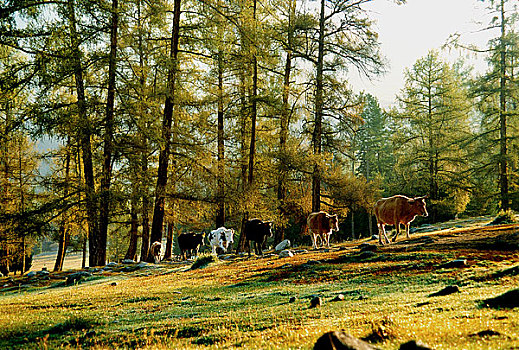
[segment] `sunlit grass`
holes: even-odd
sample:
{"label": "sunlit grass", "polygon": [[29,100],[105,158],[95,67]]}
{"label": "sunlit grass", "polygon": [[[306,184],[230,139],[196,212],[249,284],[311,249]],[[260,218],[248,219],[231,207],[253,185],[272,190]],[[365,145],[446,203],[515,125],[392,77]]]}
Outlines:
{"label": "sunlit grass", "polygon": [[[275,257],[242,259],[232,262],[221,261],[196,269],[163,266],[158,272],[139,276],[138,272],[111,276],[71,286],[0,295],[0,348],[38,349],[59,347],[188,349],[203,348],[286,349],[311,349],[317,338],[327,331],[341,329],[359,338],[370,336],[376,326],[383,323],[389,335],[376,345],[383,349],[396,349],[402,343],[412,339],[420,340],[436,349],[499,349],[519,347],[519,310],[496,310],[482,307],[481,300],[503,293],[518,285],[519,276],[505,276],[501,278],[475,278],[481,276],[491,276],[491,272],[517,265],[519,259],[513,254],[508,260],[496,261],[479,260],[468,269],[437,269],[438,264],[457,256],[452,252],[379,253],[368,259],[360,258],[357,250],[323,253],[313,252],[282,259]],[[460,293],[439,297],[427,297],[451,283],[460,286]],[[310,308],[310,298],[317,295],[325,301],[321,307]],[[483,337],[473,335],[485,330],[492,330],[502,335]],[[344,295],[344,301],[332,302],[339,293]],[[306,264],[310,260],[318,260],[319,264]]]}

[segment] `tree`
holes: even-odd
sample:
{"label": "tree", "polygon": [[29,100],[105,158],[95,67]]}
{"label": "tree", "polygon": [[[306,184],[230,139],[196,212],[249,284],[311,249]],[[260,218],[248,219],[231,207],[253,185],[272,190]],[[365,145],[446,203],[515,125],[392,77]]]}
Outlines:
{"label": "tree", "polygon": [[484,170],[489,169],[497,163],[499,171],[497,181],[499,191],[500,207],[505,210],[511,207],[510,189],[515,187],[512,178],[512,169],[513,153],[509,151],[513,141],[517,135],[510,126],[515,124],[513,116],[517,116],[517,79],[516,72],[519,67],[519,57],[518,53],[519,41],[518,34],[515,30],[515,19],[517,15],[512,9],[512,2],[503,0],[490,0],[491,8],[495,14],[489,28],[499,28],[499,36],[489,42],[488,55],[489,71],[478,78],[474,85],[473,92],[478,101],[478,106],[483,115],[481,126],[481,136],[488,140],[487,147],[498,153],[485,164],[480,164],[480,169]]}
{"label": "tree", "polygon": [[175,99],[178,62],[180,28],[181,0],[174,0],[174,7],[172,31],[170,42],[170,68],[168,69],[167,86],[162,127],[162,143],[159,158],[159,166],[157,172],[157,180],[155,192],[155,199],[151,232],[150,241],[153,242],[162,240],[162,231],[164,216],[166,193],[166,188],[168,177],[168,167],[170,154],[173,114]]}
{"label": "tree", "polygon": [[371,29],[371,24],[365,15],[361,5],[368,1],[335,0],[331,1],[320,0],[319,17],[317,21],[316,35],[312,39],[312,43],[308,46],[316,49],[301,55],[313,63],[315,68],[315,86],[314,112],[312,138],[313,153],[316,160],[313,166],[312,185],[312,211],[319,211],[321,204],[321,185],[322,169],[317,160],[321,157],[322,149],[323,121],[327,114],[324,102],[324,93],[329,91],[326,85],[326,76],[346,69],[349,64],[367,75],[377,74],[381,72],[382,66],[381,60],[378,50],[377,36]]}
{"label": "tree", "polygon": [[[400,133],[395,141],[399,146],[398,165],[405,182],[407,191],[421,191],[427,193],[433,205],[430,211],[433,222],[447,213],[441,211],[442,201],[448,199],[450,203],[457,204],[465,202],[467,183],[463,175],[468,166],[467,161],[467,150],[461,145],[471,137],[468,117],[470,105],[466,89],[460,74],[446,63],[441,61],[436,51],[430,51],[426,56],[418,60],[405,74],[405,86],[399,98],[403,111],[398,117]],[[444,209],[453,215],[464,210],[464,205]]]}

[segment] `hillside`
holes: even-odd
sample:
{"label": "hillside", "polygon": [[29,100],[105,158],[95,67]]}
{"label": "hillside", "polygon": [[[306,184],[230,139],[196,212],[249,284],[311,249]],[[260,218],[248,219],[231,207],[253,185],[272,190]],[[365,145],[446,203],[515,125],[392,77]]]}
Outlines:
{"label": "hillside", "polygon": [[[281,258],[276,254],[267,254],[263,257],[228,256],[199,269],[191,269],[190,263],[138,264],[117,264],[72,278],[70,272],[0,280],[0,348],[26,349],[67,347],[72,348],[130,348],[187,349],[210,348],[277,349],[311,349],[316,340],[324,333],[332,330],[344,330],[356,337],[365,339],[380,349],[398,349],[399,345],[410,340],[419,340],[434,349],[510,349],[519,347],[519,307],[487,307],[485,300],[515,289],[519,284],[519,225],[484,226],[475,224],[451,226],[443,229],[412,234],[409,240],[402,238],[394,245],[379,247],[366,240],[333,245],[329,250],[296,250],[293,257]],[[454,290],[453,294],[432,296],[449,285]],[[320,296],[321,306],[310,307],[311,300]]]}

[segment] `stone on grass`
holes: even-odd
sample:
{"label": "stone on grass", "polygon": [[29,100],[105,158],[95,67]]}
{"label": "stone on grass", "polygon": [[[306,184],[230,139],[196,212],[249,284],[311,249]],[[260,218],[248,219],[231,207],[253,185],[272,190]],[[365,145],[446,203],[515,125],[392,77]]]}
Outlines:
{"label": "stone on grass", "polygon": [[68,275],[66,282],[67,285],[75,284],[75,283],[79,282],[84,279],[92,276],[92,274],[88,272],[85,271],[82,271]]}
{"label": "stone on grass", "polygon": [[376,349],[372,345],[349,334],[341,331],[333,331],[324,334],[317,340],[313,348],[315,350],[370,350]]}
{"label": "stone on grass", "polygon": [[429,297],[440,296],[445,296],[451,294],[460,292],[460,290],[458,286],[456,285],[450,285],[437,292],[430,294]]}
{"label": "stone on grass", "polygon": [[345,299],[345,298],[344,294],[339,294],[333,299],[331,300],[335,302],[340,301],[344,301]]}
{"label": "stone on grass", "polygon": [[409,341],[400,345],[399,350],[430,350],[432,349],[428,346],[419,341],[414,340],[410,340],[412,341]]}
{"label": "stone on grass", "polygon": [[130,259],[124,259],[123,261],[122,259],[122,264],[134,264],[135,262],[134,260]]}
{"label": "stone on grass", "polygon": [[466,259],[456,259],[451,261],[450,261],[439,266],[439,268],[455,268],[466,267],[468,266],[467,261]]}
{"label": "stone on grass", "polygon": [[379,249],[377,245],[368,243],[362,243],[356,248],[359,248],[361,252],[368,251],[376,251]]}
{"label": "stone on grass", "polygon": [[519,307],[519,289],[514,289],[495,297],[484,300],[484,304],[489,307],[494,308],[512,308]]}
{"label": "stone on grass", "polygon": [[289,303],[294,303],[296,301],[296,297],[292,297],[289,299]]}
{"label": "stone on grass", "polygon": [[290,240],[286,239],[276,245],[275,250],[277,251],[281,251],[286,249],[290,247],[291,245],[291,244]]}
{"label": "stone on grass", "polygon": [[295,255],[291,252],[293,251],[288,250],[284,250],[279,253],[279,257],[283,258],[288,257],[292,257]]}
{"label": "stone on grass", "polygon": [[322,298],[317,296],[316,296],[312,298],[310,302],[310,308],[320,307],[322,304]]}

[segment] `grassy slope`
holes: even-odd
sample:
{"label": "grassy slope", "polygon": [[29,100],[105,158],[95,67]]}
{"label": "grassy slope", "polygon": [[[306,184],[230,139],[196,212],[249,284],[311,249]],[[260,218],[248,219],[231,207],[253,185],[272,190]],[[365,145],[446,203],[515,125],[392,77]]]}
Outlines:
{"label": "grassy slope", "polygon": [[[519,285],[519,275],[498,276],[493,274],[519,264],[518,250],[497,249],[507,242],[517,240],[517,227],[511,227],[487,234],[485,230],[427,233],[435,240],[424,245],[417,239],[382,248],[373,257],[362,255],[356,247],[360,242],[338,245],[330,252],[311,252],[281,259],[277,257],[238,259],[232,262],[219,262],[197,270],[171,265],[163,265],[130,273],[115,273],[70,287],[34,288],[0,293],[0,348],[87,347],[110,348],[186,348],[310,349],[317,338],[325,332],[342,329],[360,338],[373,334],[387,338],[375,344],[382,349],[397,349],[400,343],[416,338],[436,349],[507,349],[519,347],[519,309],[497,310],[482,307],[480,300],[503,293]],[[439,269],[438,265],[455,258],[468,258],[469,267],[460,269]],[[459,285],[461,293],[438,297],[427,296],[451,284]],[[325,303],[319,308],[309,308],[310,298],[315,295],[321,296]],[[473,335],[482,331],[495,331],[500,335],[482,337]],[[345,296],[344,301],[330,301],[340,293]],[[289,303],[290,297],[296,297],[295,302]]]}

